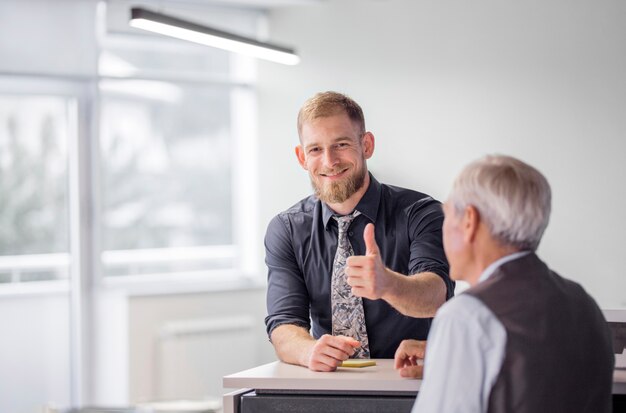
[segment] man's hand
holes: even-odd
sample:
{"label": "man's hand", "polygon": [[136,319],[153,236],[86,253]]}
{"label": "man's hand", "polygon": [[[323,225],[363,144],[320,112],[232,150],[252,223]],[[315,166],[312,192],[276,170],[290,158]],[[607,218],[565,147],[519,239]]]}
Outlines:
{"label": "man's hand", "polygon": [[412,340],[403,340],[395,353],[394,360],[395,367],[399,372],[402,377],[413,378],[423,378],[423,360],[425,356],[426,346],[426,341]]}
{"label": "man's hand", "polygon": [[334,336],[326,334],[320,337],[311,347],[308,353],[306,366],[313,371],[334,371],[344,361],[354,354],[356,347],[360,347],[360,342],[350,337],[344,336]]}
{"label": "man's hand", "polygon": [[363,234],[367,253],[363,256],[348,256],[345,271],[347,278],[347,282],[352,288],[352,292],[355,296],[368,298],[373,300],[382,298],[390,287],[391,277],[381,259],[379,249],[375,239],[374,225],[370,223],[366,226]]}
{"label": "man's hand", "polygon": [[442,278],[435,273],[427,271],[406,275],[394,271],[386,267],[382,260],[378,246],[375,239],[374,225],[370,223],[365,226],[363,235],[367,252],[362,256],[351,256],[347,258],[345,271],[347,283],[352,287],[352,295],[372,300],[383,299],[401,313],[405,315],[417,318],[425,318],[434,317],[437,310],[446,300],[446,285]]}
{"label": "man's hand", "polygon": [[301,326],[287,324],[283,324],[275,328],[271,334],[271,341],[276,351],[278,357],[282,362],[303,366],[315,371],[334,371],[344,361],[354,354],[356,348],[361,345],[359,341],[347,336],[340,336],[324,335],[317,340],[309,334],[309,330]]}

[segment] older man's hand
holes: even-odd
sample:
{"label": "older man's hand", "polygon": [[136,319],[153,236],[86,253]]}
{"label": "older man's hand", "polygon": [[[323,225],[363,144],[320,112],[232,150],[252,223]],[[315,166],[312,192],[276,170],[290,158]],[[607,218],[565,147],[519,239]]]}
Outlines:
{"label": "older man's hand", "polygon": [[397,350],[394,357],[394,363],[395,367],[399,372],[402,377],[413,378],[423,378],[423,360],[425,356],[426,346],[426,341],[414,340],[403,340]]}

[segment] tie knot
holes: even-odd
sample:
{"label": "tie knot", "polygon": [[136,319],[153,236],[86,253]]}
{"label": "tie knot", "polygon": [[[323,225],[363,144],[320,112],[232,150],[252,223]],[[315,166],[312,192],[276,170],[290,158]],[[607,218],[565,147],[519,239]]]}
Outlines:
{"label": "tie knot", "polygon": [[356,216],[360,215],[360,211],[354,210],[353,213],[347,215],[339,216],[333,215],[333,218],[337,221],[339,230],[339,232],[343,232],[346,231],[352,221],[353,221]]}

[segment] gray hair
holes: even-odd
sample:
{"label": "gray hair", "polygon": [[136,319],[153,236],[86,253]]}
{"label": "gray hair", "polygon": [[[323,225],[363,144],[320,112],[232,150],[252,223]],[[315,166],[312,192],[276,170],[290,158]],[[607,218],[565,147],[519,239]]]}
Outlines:
{"label": "gray hair", "polygon": [[545,177],[535,168],[513,157],[498,155],[489,155],[466,166],[454,182],[449,201],[455,208],[457,213],[461,213],[469,205],[474,206],[489,229],[492,236],[503,244],[523,250],[536,250],[549,220],[551,209],[551,189]]}

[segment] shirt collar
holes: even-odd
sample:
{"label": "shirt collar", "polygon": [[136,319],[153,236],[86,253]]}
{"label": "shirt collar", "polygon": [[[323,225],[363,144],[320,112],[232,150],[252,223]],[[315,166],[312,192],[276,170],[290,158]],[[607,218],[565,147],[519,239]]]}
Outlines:
{"label": "shirt collar", "polygon": [[527,255],[531,253],[531,251],[520,251],[502,257],[490,264],[483,272],[479,278],[478,283],[482,282],[488,279],[495,271],[498,268],[504,264]]}
{"label": "shirt collar", "polygon": [[[355,209],[368,218],[372,223],[376,223],[376,218],[378,211],[381,195],[381,184],[374,178],[372,174],[368,172],[369,173],[370,183],[368,188],[363,196],[358,203]],[[326,203],[322,202],[322,215],[324,227],[327,228],[328,222],[335,213]]]}

